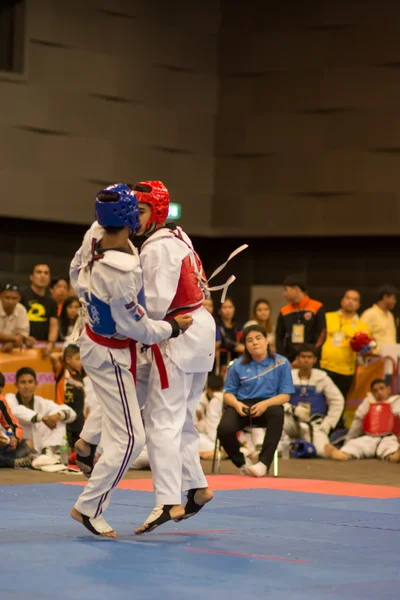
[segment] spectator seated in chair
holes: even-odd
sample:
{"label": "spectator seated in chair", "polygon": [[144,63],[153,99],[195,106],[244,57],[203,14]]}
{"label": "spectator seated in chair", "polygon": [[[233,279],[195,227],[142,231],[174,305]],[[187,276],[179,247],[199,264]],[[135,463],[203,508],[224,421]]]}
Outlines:
{"label": "spectator seated in chair", "polygon": [[25,345],[30,348],[35,344],[36,340],[30,336],[30,327],[26,308],[20,303],[21,299],[20,290],[18,284],[8,283],[2,288],[0,296],[0,343],[2,352],[10,352],[15,348],[21,348]]}
{"label": "spectator seated in chair", "polygon": [[290,399],[290,403],[285,404],[284,433],[284,438],[299,442],[301,440],[313,444],[317,456],[326,458],[325,448],[329,443],[329,434],[337,425],[343,412],[345,403],[343,395],[324,370],[313,368],[317,361],[317,352],[314,346],[309,344],[305,344],[299,347],[296,359],[298,368],[292,370],[292,375],[295,392]]}
{"label": "spectator seated in chair", "polygon": [[32,450],[23,438],[23,431],[18,421],[12,412],[4,396],[2,395],[5,384],[5,379],[3,373],[0,373],[0,468],[12,468],[17,469],[30,467],[32,463]]}
{"label": "spectator seated in chair", "polygon": [[43,398],[34,394],[37,383],[36,372],[29,367],[23,367],[16,372],[16,385],[18,392],[14,394],[7,394],[6,399],[13,413],[20,421],[24,429],[25,438],[31,442],[31,446],[39,454],[43,454],[43,460],[35,459],[38,467],[55,464],[59,461],[59,448],[63,443],[63,439],[66,435],[66,423],[72,423],[76,418],[76,413],[72,408],[64,404],[59,406],[55,402]]}
{"label": "spectator seated in chair", "polygon": [[50,294],[53,299],[57,304],[57,315],[60,316],[61,314],[63,305],[68,296],[69,286],[69,279],[62,277],[57,277],[50,282]]}
{"label": "spectator seated in chair", "polygon": [[[218,428],[218,437],[228,456],[243,474],[255,477],[266,476],[282,433],[284,414],[283,405],[290,400],[290,394],[294,393],[290,365],[287,359],[272,352],[269,348],[265,329],[255,324],[243,330],[242,341],[245,347],[244,355],[235,361],[229,369],[224,388],[224,400],[226,407]],[[267,429],[260,454],[255,464],[246,460],[242,452],[237,433],[250,425]]]}
{"label": "spectator seated in chair", "polygon": [[393,462],[400,462],[399,427],[400,405],[400,395],[392,396],[390,387],[388,387],[383,379],[375,379],[370,386],[371,392],[362,402],[358,408],[344,444],[340,450],[330,445],[326,448],[327,455],[336,460],[344,460],[368,458],[378,458]]}
{"label": "spectator seated in chair", "polygon": [[224,374],[228,365],[229,360],[233,360],[243,353],[245,347],[237,340],[240,335],[240,331],[235,322],[235,306],[232,300],[228,296],[219,309],[219,315],[216,320],[216,351],[222,350],[219,356],[219,362],[220,374]]}
{"label": "spectator seated in chair", "polygon": [[57,304],[52,297],[48,295],[48,286],[50,282],[50,270],[47,264],[38,264],[33,267],[32,273],[30,277],[31,285],[22,295],[21,302],[26,308],[30,325],[30,333],[37,341],[46,342],[43,352],[43,357],[48,358],[53,350],[54,345],[58,338],[58,309]]}
{"label": "spectator seated in chair", "polygon": [[81,306],[80,302],[75,296],[69,296],[65,301],[62,307],[61,312],[59,319],[59,340],[68,343],[79,315],[80,306]]}

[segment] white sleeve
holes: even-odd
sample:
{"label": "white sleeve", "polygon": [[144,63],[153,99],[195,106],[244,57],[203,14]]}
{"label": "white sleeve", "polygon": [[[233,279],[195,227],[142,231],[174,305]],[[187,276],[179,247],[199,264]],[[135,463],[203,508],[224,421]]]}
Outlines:
{"label": "white sleeve", "polygon": [[104,232],[104,228],[95,221],[85,235],[81,247],[79,248],[71,262],[69,274],[71,285],[76,292],[76,286],[78,279],[80,269],[90,261],[92,253],[92,243],[93,239],[100,240],[103,236]]}
{"label": "white sleeve", "polygon": [[223,398],[222,400],[222,395],[214,395],[214,396],[209,403],[206,416],[206,432],[208,437],[213,441],[216,439],[217,430],[222,414]]}
{"label": "white sleeve", "polygon": [[391,406],[393,414],[397,415],[400,419],[400,396],[397,396],[392,402]]}
{"label": "white sleeve", "polygon": [[69,272],[69,276],[71,285],[73,289],[77,292],[76,288],[79,274],[79,271],[81,267],[82,261],[82,248],[83,247],[79,248],[71,262]]}
{"label": "white sleeve", "polygon": [[363,422],[364,418],[368,412],[370,404],[368,395],[358,407],[356,412],[351,426],[346,436],[346,440],[352,439],[360,436],[363,430]]}
{"label": "white sleeve", "polygon": [[[187,251],[183,243],[173,238],[165,238],[150,242],[143,249],[140,256],[143,270],[143,280],[146,302],[146,308],[150,317],[159,321],[164,318],[169,308],[176,293],[181,272],[182,259],[187,255]],[[182,245],[182,249],[177,245],[178,244]]]}
{"label": "white sleeve", "polygon": [[120,272],[118,277],[114,279],[114,287],[110,305],[111,313],[116,325],[117,332],[121,335],[125,336],[147,345],[151,345],[162,341],[171,337],[173,329],[171,324],[163,321],[154,321],[149,319],[144,308],[138,304],[137,293],[134,276],[134,272]]}
{"label": "white sleeve", "polygon": [[327,416],[325,417],[325,421],[328,422],[331,428],[335,428],[342,414],[344,409],[345,401],[343,396],[338,387],[337,387],[329,376],[326,376],[323,381],[323,391],[327,400],[328,406]]}
{"label": "white sleeve", "polygon": [[22,424],[26,424],[31,423],[32,418],[37,414],[34,410],[28,408],[21,404],[19,404],[14,394],[6,394],[6,399],[14,415]]}
{"label": "white sleeve", "polygon": [[63,422],[68,424],[76,420],[77,415],[76,412],[68,405],[64,404],[62,405],[57,405],[57,410],[56,412],[58,413],[62,411],[65,415],[66,418],[63,419]]}

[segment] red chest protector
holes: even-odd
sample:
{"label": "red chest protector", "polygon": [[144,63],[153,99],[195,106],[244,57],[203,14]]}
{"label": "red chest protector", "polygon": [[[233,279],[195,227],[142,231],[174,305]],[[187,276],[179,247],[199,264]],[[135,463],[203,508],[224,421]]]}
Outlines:
{"label": "red chest protector", "polygon": [[172,232],[176,238],[187,245],[191,251],[190,255],[186,256],[182,261],[180,277],[178,283],[176,293],[167,312],[167,316],[173,317],[181,314],[185,314],[194,311],[201,307],[204,299],[203,287],[207,285],[207,282],[202,264],[200,258],[191,246],[186,242],[179,229]]}
{"label": "red chest protector", "polygon": [[366,434],[374,436],[379,436],[391,434],[399,435],[400,425],[399,418],[392,412],[391,403],[389,402],[375,402],[370,404],[368,412],[364,419],[363,425],[363,429]]}

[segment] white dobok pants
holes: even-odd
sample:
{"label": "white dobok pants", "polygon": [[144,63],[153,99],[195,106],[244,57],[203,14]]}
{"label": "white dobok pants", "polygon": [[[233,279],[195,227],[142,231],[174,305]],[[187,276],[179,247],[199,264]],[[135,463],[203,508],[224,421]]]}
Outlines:
{"label": "white dobok pants", "polygon": [[97,517],[107,508],[112,490],[116,487],[130,465],[139,455],[145,443],[145,436],[133,378],[129,370],[131,361],[129,349],[123,350],[116,350],[103,347],[91,342],[86,341],[81,347],[81,355],[84,368],[91,380],[99,405],[92,410],[81,434],[82,439],[90,443],[98,443],[101,436],[102,455],[96,464],[89,480],[75,506],[78,511],[89,517]]}
{"label": "white dobok pants", "polygon": [[397,451],[399,447],[399,443],[396,435],[380,436],[363,435],[360,437],[351,439],[342,446],[341,451],[346,453],[357,459],[370,458],[378,458],[383,459],[387,456]]}
{"label": "white dobok pants", "polygon": [[156,496],[156,504],[169,504],[176,505],[181,503],[181,491],[207,487],[207,482],[202,469],[199,456],[199,434],[194,425],[195,412],[207,380],[207,373],[184,373],[163,353],[164,361],[168,376],[169,388],[162,390],[159,373],[155,361],[138,369],[138,387],[141,397],[147,385],[146,400],[144,410],[144,417],[146,432],[146,440]]}

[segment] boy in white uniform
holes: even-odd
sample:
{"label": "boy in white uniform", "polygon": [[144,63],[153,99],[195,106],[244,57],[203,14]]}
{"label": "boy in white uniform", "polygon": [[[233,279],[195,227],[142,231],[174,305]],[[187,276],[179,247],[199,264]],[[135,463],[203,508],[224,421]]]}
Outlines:
{"label": "boy in white uniform", "polygon": [[[215,320],[203,306],[205,295],[206,282],[201,262],[194,250],[191,240],[179,227],[165,226],[169,208],[169,194],[162,182],[156,181],[139,182],[134,188],[139,204],[141,227],[133,243],[141,246],[140,252],[147,312],[151,318],[168,320],[178,314],[192,314],[193,324],[184,336],[160,345],[168,376],[169,387],[163,390],[156,364],[152,359],[151,351],[147,351],[147,364],[138,369],[138,379],[144,387],[149,372],[148,388],[144,410],[147,444],[156,498],[156,506],[146,521],[135,533],[140,534],[154,529],[172,518],[177,521],[194,515],[213,497],[200,463],[198,445],[199,435],[194,424],[195,411],[214,362],[215,340]],[[187,491],[187,499],[184,516],[181,512],[181,491]]]}
{"label": "boy in white uniform", "polygon": [[221,419],[223,406],[223,379],[220,375],[209,374],[207,381],[207,386],[200,399],[196,412],[195,425],[200,435],[199,446],[199,453],[201,458],[207,460],[213,458],[218,425]]}
{"label": "boy in white uniform", "polygon": [[177,336],[190,325],[192,319],[188,316],[167,322],[149,320],[138,299],[142,286],[142,274],[137,251],[129,241],[129,235],[139,229],[139,213],[135,194],[125,185],[118,184],[99,192],[96,201],[96,221],[86,234],[82,245],[71,262],[70,275],[71,283],[87,310],[86,326],[80,341],[80,350],[82,363],[93,384],[94,391],[101,407],[101,442],[103,453],[93,470],[90,480],[71,512],[71,516],[96,535],[115,537],[116,533],[101,515],[109,504],[111,491],[116,487],[131,463],[141,453],[145,440],[144,432],[135,388],[136,340],[149,345],[155,344],[170,337]]}
{"label": "boy in white uniform", "polygon": [[309,344],[304,344],[299,347],[296,358],[299,368],[292,369],[292,376],[295,392],[290,398],[290,402],[284,405],[285,414],[282,442],[287,436],[292,439],[302,439],[314,445],[317,457],[326,457],[325,448],[329,441],[329,434],[337,425],[344,410],[345,400],[339,389],[325,371],[314,368],[317,361],[317,352],[314,346]]}
{"label": "boy in white uniform", "polygon": [[14,415],[22,424],[24,432],[24,439],[32,441],[33,448],[38,454],[43,453],[45,457],[38,457],[34,463],[37,467],[58,462],[58,457],[53,454],[57,447],[63,444],[66,433],[66,424],[74,421],[77,415],[71,407],[65,404],[59,405],[52,401],[41,397],[34,394],[37,383],[36,373],[31,367],[21,367],[16,374],[16,386],[18,390],[17,394],[7,393],[6,399]]}
{"label": "boy in white uniform", "polygon": [[346,437],[346,441],[340,450],[331,445],[326,446],[326,454],[336,460],[344,460],[368,458],[378,458],[394,462],[400,462],[399,428],[400,406],[400,396],[391,396],[391,390],[382,379],[375,379],[370,386],[371,391],[357,409],[354,419]]}

